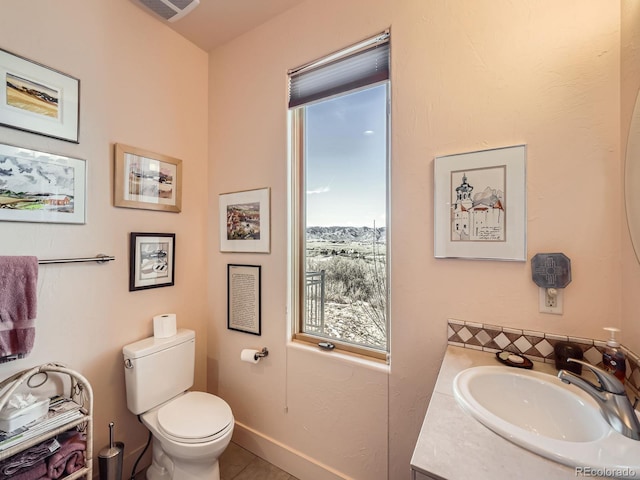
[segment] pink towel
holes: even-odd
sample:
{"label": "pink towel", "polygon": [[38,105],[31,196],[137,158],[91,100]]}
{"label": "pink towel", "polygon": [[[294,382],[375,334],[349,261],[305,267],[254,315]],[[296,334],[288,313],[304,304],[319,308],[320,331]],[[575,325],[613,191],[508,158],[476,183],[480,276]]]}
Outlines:
{"label": "pink towel", "polygon": [[[63,435],[59,438],[61,445],[59,450],[47,459],[47,475],[52,479],[58,479],[64,474],[70,459],[72,462],[71,470],[78,465],[79,460],[74,452],[80,452],[83,457],[86,449],[86,437],[80,433],[75,433],[65,440],[62,440]],[[75,471],[81,467],[79,467],[74,470]]]}
{"label": "pink towel", "polygon": [[38,262],[36,257],[18,256],[0,256],[0,362],[4,362],[25,357],[32,349],[35,337],[34,321],[36,317],[37,307],[37,288]]}
{"label": "pink towel", "polygon": [[43,461],[30,468],[12,476],[12,480],[36,480],[46,478],[47,470],[46,463]]}
{"label": "pink towel", "polygon": [[67,457],[66,467],[65,470],[68,475],[74,473],[85,466],[85,459],[83,451],[76,451],[72,453]]}

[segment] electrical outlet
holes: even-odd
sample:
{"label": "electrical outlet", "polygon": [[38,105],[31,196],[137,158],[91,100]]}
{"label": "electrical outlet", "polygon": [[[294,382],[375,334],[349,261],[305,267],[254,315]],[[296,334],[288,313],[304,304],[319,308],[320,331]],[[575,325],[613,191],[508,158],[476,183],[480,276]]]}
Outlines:
{"label": "electrical outlet", "polygon": [[549,289],[545,289],[545,305],[546,307],[551,309],[556,308],[558,303],[557,300],[558,290],[553,288],[547,288]]}
{"label": "electrical outlet", "polygon": [[545,288],[539,288],[539,311],[542,313],[556,314],[560,315],[563,314],[563,289]]}

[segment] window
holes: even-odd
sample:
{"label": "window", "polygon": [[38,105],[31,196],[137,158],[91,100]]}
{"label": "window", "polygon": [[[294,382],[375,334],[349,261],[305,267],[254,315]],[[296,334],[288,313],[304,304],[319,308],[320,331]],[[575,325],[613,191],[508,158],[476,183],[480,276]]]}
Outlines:
{"label": "window", "polygon": [[294,338],[382,359],[387,359],[389,323],[388,239],[389,157],[389,34],[385,33],[318,61],[290,72],[290,107],[292,139],[291,188],[292,301],[296,327]]}

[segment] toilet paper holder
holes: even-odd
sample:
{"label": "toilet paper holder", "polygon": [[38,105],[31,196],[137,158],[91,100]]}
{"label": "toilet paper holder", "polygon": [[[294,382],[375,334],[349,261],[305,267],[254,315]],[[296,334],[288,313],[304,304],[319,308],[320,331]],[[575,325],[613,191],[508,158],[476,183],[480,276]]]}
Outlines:
{"label": "toilet paper holder", "polygon": [[268,356],[269,353],[267,347],[263,347],[261,351],[255,353],[254,356],[254,360],[258,360],[261,358]]}

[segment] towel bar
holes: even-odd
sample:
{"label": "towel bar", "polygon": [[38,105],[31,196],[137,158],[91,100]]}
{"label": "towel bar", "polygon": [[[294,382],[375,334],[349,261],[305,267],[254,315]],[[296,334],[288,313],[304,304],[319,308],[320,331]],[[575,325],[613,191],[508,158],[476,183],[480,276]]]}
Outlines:
{"label": "towel bar", "polygon": [[51,264],[74,263],[91,262],[104,263],[115,260],[115,257],[102,254],[99,254],[94,257],[76,258],[57,259],[53,259],[39,260],[38,264]]}

